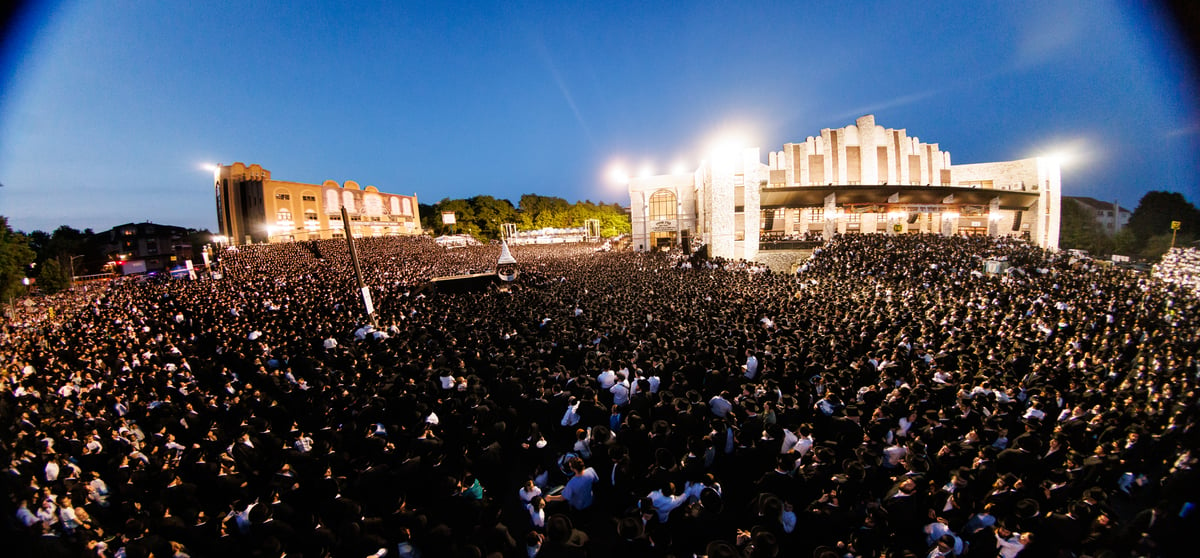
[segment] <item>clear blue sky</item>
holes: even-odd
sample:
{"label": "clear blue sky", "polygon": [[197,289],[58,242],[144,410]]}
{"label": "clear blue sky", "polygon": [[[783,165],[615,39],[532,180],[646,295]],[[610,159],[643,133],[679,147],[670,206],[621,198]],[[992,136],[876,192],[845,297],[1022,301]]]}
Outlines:
{"label": "clear blue sky", "polygon": [[610,165],[621,162],[631,173],[648,164],[661,174],[678,161],[693,169],[714,135],[732,128],[766,152],[872,112],[880,125],[903,129],[950,152],[954,163],[1008,160],[1061,151],[1072,155],[1063,172],[1064,194],[1114,199],[1131,208],[1147,190],[1174,190],[1199,203],[1200,115],[1192,58],[1169,24],[1134,1],[673,3],[565,2],[138,2],[123,1],[39,2],[7,34],[0,69],[0,212],[18,230],[51,230],[61,224],[99,230],[134,220],[215,229],[211,176],[202,163],[260,163],[278,179],[314,183],[351,180],[395,193],[416,193],[422,202],[484,194],[517,201],[524,192],[629,204],[626,192],[608,181]]}

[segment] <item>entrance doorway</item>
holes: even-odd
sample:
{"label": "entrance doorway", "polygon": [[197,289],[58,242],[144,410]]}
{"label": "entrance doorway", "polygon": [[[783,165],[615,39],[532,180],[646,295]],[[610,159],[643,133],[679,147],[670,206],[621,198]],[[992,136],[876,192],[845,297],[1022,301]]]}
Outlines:
{"label": "entrance doorway", "polygon": [[673,232],[652,232],[650,242],[651,246],[655,249],[670,249],[675,243],[676,233],[672,231]]}

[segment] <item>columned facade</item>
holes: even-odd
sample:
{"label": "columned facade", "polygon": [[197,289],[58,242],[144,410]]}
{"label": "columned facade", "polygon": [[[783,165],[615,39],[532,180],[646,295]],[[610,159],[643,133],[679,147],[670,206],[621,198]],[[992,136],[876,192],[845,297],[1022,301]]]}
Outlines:
{"label": "columned facade", "polygon": [[[949,153],[902,130],[877,126],[873,115],[868,115],[841,129],[826,129],[802,142],[785,144],[783,150],[769,153],[764,165],[758,148],[715,153],[691,174],[664,175],[630,180],[633,245],[643,250],[683,245],[683,229],[708,247],[712,256],[753,260],[761,249],[770,249],[775,240],[822,237],[848,233],[1020,236],[1041,247],[1058,248],[1061,195],[1060,167],[1055,159],[1041,157],[1013,161],[952,165]],[[665,219],[661,211],[651,215],[651,196],[675,195],[679,208],[676,219]]]}
{"label": "columned facade", "polygon": [[342,184],[329,180],[319,185],[273,180],[269,171],[256,164],[235,163],[219,167],[213,174],[220,234],[232,244],[324,239],[345,237],[341,208],[345,208],[351,220],[351,234],[357,237],[414,235],[421,233],[417,197],[382,193],[374,186],[362,187],[354,181],[347,181]]}

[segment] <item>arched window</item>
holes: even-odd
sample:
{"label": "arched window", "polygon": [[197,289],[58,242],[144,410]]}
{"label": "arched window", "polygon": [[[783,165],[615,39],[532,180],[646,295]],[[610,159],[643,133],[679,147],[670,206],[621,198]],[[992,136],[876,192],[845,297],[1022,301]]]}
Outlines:
{"label": "arched window", "polygon": [[305,210],[305,221],[318,221],[318,215],[316,211],[311,209]]}
{"label": "arched window", "polygon": [[364,196],[364,209],[366,214],[372,216],[382,216],[384,207],[382,198],[379,194],[371,193],[366,193]]}
{"label": "arched window", "polygon": [[677,218],[677,197],[673,192],[666,190],[659,190],[652,195],[649,201],[649,219],[653,221],[664,220],[673,220]]}
{"label": "arched window", "polygon": [[328,214],[340,213],[339,193],[337,189],[331,189],[333,188],[325,190],[325,212]]}
{"label": "arched window", "polygon": [[406,197],[402,199],[401,203],[402,209],[402,214],[405,216],[413,216],[412,204],[412,200]]}
{"label": "arched window", "polygon": [[400,198],[395,196],[389,196],[389,201],[390,213],[393,215],[401,215],[400,202]]}
{"label": "arched window", "polygon": [[277,212],[277,220],[282,223],[283,222],[288,222],[292,221],[292,212],[287,208],[280,208]]}
{"label": "arched window", "polygon": [[342,191],[342,203],[346,210],[350,213],[355,213],[357,212],[354,194],[352,191]]}

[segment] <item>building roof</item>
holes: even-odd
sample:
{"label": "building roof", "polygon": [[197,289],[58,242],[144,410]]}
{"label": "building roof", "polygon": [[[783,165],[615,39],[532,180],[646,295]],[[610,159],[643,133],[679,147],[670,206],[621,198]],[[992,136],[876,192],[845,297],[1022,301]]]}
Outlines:
{"label": "building roof", "polygon": [[916,205],[942,204],[948,196],[954,195],[952,203],[959,205],[988,205],[993,198],[1000,198],[1001,209],[1027,209],[1039,199],[1039,192],[1033,191],[1001,190],[954,186],[833,185],[829,186],[808,186],[763,188],[760,192],[760,208],[765,210],[793,207],[810,207],[823,205],[826,195],[835,194],[838,205],[855,204],[883,204],[894,203]]}
{"label": "building roof", "polygon": [[[1112,210],[1114,205],[1117,202],[1106,202],[1091,197],[1077,196],[1063,196],[1063,198],[1073,200],[1094,210],[1103,211]],[[1131,211],[1123,207],[1118,207],[1122,213],[1131,213]]]}

